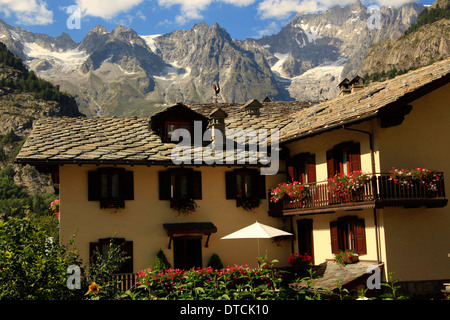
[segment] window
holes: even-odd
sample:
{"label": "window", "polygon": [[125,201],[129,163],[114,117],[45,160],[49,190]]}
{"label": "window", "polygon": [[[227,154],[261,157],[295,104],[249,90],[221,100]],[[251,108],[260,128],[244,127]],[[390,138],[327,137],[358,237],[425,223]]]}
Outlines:
{"label": "window", "polygon": [[267,195],[266,196],[265,180],[265,176],[260,174],[258,170],[254,169],[237,169],[230,172],[226,172],[226,199],[231,199],[252,198],[265,199]]}
{"label": "window", "polygon": [[[170,142],[178,142],[180,141],[180,137],[174,135],[174,131],[178,129],[184,129],[188,130],[191,134],[191,137],[193,131],[192,127],[192,123],[184,122],[166,122],[166,131],[165,129],[166,134],[165,141]],[[173,138],[174,140],[171,139]]]}
{"label": "window", "polygon": [[342,217],[335,221],[330,222],[331,243],[332,249],[332,253],[337,253],[342,250],[351,250],[359,254],[366,254],[366,249],[365,226],[364,219],[360,219],[355,216],[348,216],[346,217]]}
{"label": "window", "polygon": [[361,170],[360,151],[360,143],[347,142],[336,146],[332,149],[327,151],[327,162],[328,178],[334,177],[337,174],[347,174],[352,172]]}
{"label": "window", "polygon": [[287,165],[288,171],[288,181],[292,181],[292,179],[299,182],[303,184],[316,182],[315,154],[303,153],[296,155],[290,162],[289,160]]}
{"label": "window", "polygon": [[95,171],[90,171],[88,174],[88,201],[100,201],[100,208],[125,208],[125,200],[134,200],[134,194],[133,171],[126,171],[122,168],[105,168]]}
{"label": "window", "polygon": [[202,199],[201,175],[201,171],[195,171],[192,169],[178,169],[178,168],[159,172],[159,195],[160,200],[183,199]]}
{"label": "window", "polygon": [[108,255],[108,251],[110,248],[110,244],[120,246],[120,247],[126,259],[122,265],[114,273],[133,273],[133,241],[127,241],[123,238],[104,238],[97,241],[99,242],[90,242],[89,246],[90,254],[90,261],[95,262],[92,260],[95,256],[95,251],[97,250],[103,259],[107,259]]}

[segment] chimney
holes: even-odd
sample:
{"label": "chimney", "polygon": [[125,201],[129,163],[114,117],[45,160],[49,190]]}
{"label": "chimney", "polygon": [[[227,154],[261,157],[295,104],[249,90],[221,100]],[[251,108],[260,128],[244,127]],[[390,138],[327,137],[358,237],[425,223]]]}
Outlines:
{"label": "chimney", "polygon": [[349,84],[351,87],[351,93],[353,93],[360,90],[364,88],[364,79],[357,75]]}
{"label": "chimney", "polygon": [[249,101],[243,106],[246,114],[247,115],[258,117],[260,116],[260,110],[263,105],[257,99],[253,99]]}
{"label": "chimney", "polygon": [[339,96],[343,96],[351,93],[350,83],[349,79],[346,78],[341,81],[341,82],[338,86],[340,91]]}
{"label": "chimney", "polygon": [[225,141],[225,118],[229,115],[219,107],[217,108],[216,108],[210,113],[209,117],[210,119],[209,126],[212,130],[213,131],[212,140],[213,141],[217,143],[215,133],[216,130],[220,131],[222,135],[222,141],[219,141],[219,143],[224,143]]}

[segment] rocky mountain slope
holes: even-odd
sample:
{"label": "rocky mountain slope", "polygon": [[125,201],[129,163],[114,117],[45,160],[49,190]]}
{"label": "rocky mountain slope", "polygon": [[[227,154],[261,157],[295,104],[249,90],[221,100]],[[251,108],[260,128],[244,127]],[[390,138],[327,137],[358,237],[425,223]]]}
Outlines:
{"label": "rocky mountain slope", "polygon": [[343,7],[335,6],[321,13],[313,14],[305,14],[299,13],[277,34],[256,40],[249,40],[267,49],[276,58],[272,65],[272,70],[290,82],[289,89],[290,95],[298,100],[310,98],[320,99],[337,97],[338,92],[337,85],[343,77],[351,78],[360,73],[360,68],[370,46],[385,39],[397,39],[412,24],[423,9],[423,5],[415,3],[408,3],[399,8],[393,7],[383,7],[377,12],[372,11],[357,1],[351,5]]}
{"label": "rocky mountain slope", "polygon": [[244,102],[252,98],[263,99],[268,96],[275,100],[308,100],[331,99],[337,96],[337,85],[343,77],[352,77],[358,73],[370,45],[389,38],[396,39],[414,22],[424,7],[420,4],[410,3],[399,8],[383,7],[380,11],[379,27],[368,28],[368,20],[373,14],[358,1],[346,7],[336,6],[318,14],[297,14],[279,33],[260,39],[235,40],[217,24],[210,26],[202,22],[186,30],[176,30],[168,34],[158,35],[138,35],[135,31],[118,26],[110,32],[100,25],[92,29],[80,43],[74,43],[66,33],[54,38],[40,34],[36,34],[11,26],[0,20],[0,39],[33,70],[40,76],[60,86],[75,97],[82,112],[89,116],[126,115],[148,115],[167,104],[172,104],[178,101],[193,102],[207,102],[213,99],[213,85],[219,82],[221,87],[220,98],[223,102]]}
{"label": "rocky mountain slope", "polygon": [[68,116],[73,117],[84,116],[78,109],[75,99],[71,96],[60,91],[50,83],[35,76],[34,72],[29,72],[21,60],[12,54],[4,45],[0,43],[0,170],[8,166],[14,170],[14,182],[20,186],[24,186],[30,194],[53,192],[51,181],[46,175],[41,175],[35,170],[29,166],[25,167],[13,164],[14,158],[31,130],[34,119],[42,117],[53,117]]}
{"label": "rocky mountain slope", "polygon": [[400,72],[404,72],[440,60],[444,59],[450,56],[450,0],[438,0],[430,7],[421,13],[417,22],[410,27],[402,36],[397,39],[392,39],[383,41],[372,46],[361,68],[361,73],[371,76],[378,74],[384,74],[394,76]]}

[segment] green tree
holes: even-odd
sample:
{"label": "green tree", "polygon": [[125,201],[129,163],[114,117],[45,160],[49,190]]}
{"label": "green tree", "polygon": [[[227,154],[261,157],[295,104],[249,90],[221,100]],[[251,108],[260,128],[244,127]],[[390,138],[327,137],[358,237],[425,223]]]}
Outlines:
{"label": "green tree", "polygon": [[[74,265],[81,267],[81,263],[77,252],[70,244],[66,246],[59,243],[58,239],[50,237],[48,232],[40,226],[33,218],[6,218],[0,221],[0,300],[58,300],[81,299],[86,290],[68,289],[67,282],[69,275],[67,271],[68,267]],[[87,286],[82,283],[83,288]],[[81,268],[81,278],[83,273]]]}

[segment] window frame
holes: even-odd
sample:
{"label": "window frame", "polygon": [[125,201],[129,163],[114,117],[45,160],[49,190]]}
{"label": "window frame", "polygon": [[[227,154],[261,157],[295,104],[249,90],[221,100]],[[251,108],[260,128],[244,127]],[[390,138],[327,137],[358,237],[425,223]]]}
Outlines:
{"label": "window frame", "polygon": [[[198,200],[202,199],[202,186],[201,171],[196,171],[192,169],[184,168],[174,168],[159,172],[159,200],[169,200],[178,199],[176,200],[189,199]],[[186,176],[187,189],[189,193],[186,197],[181,197],[180,193],[176,191],[177,195],[173,191],[172,177],[178,178],[182,176]],[[182,183],[177,178],[176,183]]]}
{"label": "window frame", "polygon": [[[180,129],[184,129],[188,130],[192,138],[193,136],[193,124],[192,122],[184,121],[166,121],[164,124],[164,138],[165,142],[180,142],[180,136],[178,140],[172,140],[169,136],[169,131],[168,127],[171,125],[177,127],[173,130]],[[188,129],[186,128],[182,128],[182,126],[190,127]]]}
{"label": "window frame", "polygon": [[[333,178],[337,174],[344,174],[345,171],[348,173],[359,171],[361,170],[361,158],[360,143],[351,141],[349,142],[345,142],[335,146],[331,149],[326,152],[327,168],[328,178]],[[347,155],[346,168],[344,171],[343,155],[345,152]]]}
{"label": "window frame", "polygon": [[317,182],[316,173],[316,165],[315,154],[307,153],[300,153],[287,162],[288,181],[291,182],[292,180],[300,182],[302,184],[306,184],[313,183]]}
{"label": "window frame", "polygon": [[125,256],[128,257],[117,271],[114,271],[113,274],[133,273],[133,241],[127,240],[124,238],[111,238],[102,238],[95,242],[89,242],[89,262],[93,257],[94,253],[97,248],[102,256],[103,258],[106,253],[104,250],[105,247],[109,247],[110,244],[118,245],[122,247],[122,251],[125,252]]}
{"label": "window frame", "polygon": [[[250,179],[252,188],[247,197],[247,192],[245,197],[255,198],[260,199],[266,199],[267,195],[267,191],[265,185],[265,176],[260,174],[260,170],[254,169],[243,168],[241,169],[236,169],[232,171],[228,171],[225,173],[226,193],[226,199],[236,199],[236,205],[239,206],[239,200],[243,198],[243,194],[242,191],[245,190],[245,180]],[[238,176],[241,176],[241,181],[240,192],[238,192]]]}
{"label": "window frame", "polygon": [[344,251],[349,250],[357,253],[360,255],[367,254],[365,228],[365,220],[356,216],[346,216],[330,222],[331,245],[332,249],[332,253],[336,254],[340,251]]}
{"label": "window frame", "polygon": [[[100,209],[112,208],[110,207],[119,208],[125,208],[125,201],[130,200],[134,200],[134,182],[133,171],[128,171],[123,168],[113,168],[109,167],[107,168],[101,168],[97,170],[88,172],[88,201],[100,201]],[[117,197],[113,195],[113,176],[118,175],[117,185],[116,187],[118,193]],[[104,196],[105,190],[104,191],[105,186],[103,180],[106,175],[106,197]]]}

